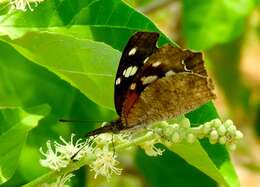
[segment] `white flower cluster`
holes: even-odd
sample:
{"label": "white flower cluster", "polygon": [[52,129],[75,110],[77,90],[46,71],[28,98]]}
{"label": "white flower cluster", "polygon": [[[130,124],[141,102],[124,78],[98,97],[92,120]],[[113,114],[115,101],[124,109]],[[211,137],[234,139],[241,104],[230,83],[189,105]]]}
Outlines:
{"label": "white flower cluster", "polygon": [[[88,139],[85,142],[81,139],[74,141],[75,134],[72,134],[71,139],[68,143],[60,136],[61,143],[56,142],[56,140],[52,146],[50,141],[47,141],[47,149],[45,153],[41,147],[40,150],[41,154],[46,158],[40,159],[40,163],[43,167],[47,167],[53,170],[60,170],[63,168],[67,167],[69,163],[73,160],[79,160],[84,157],[92,158],[89,161],[89,165],[91,168],[91,170],[95,172],[95,179],[99,175],[105,176],[109,179],[113,173],[120,175],[122,170],[116,167],[120,163],[116,160],[116,156],[111,148],[112,144],[111,138],[111,134],[102,134],[92,140]],[[116,141],[116,143],[122,143],[128,141],[124,135],[119,134],[117,135],[112,135],[115,137],[113,141]]]}
{"label": "white flower cluster", "polygon": [[44,1],[45,0],[10,0],[11,9],[13,10],[17,10],[26,11],[28,7],[30,11],[34,11],[34,10],[31,6],[30,4],[32,3],[36,4],[34,5],[36,6],[40,3]]}
{"label": "white flower cluster", "polygon": [[[59,170],[67,166],[71,160],[71,156],[72,158],[80,149],[85,148],[84,153],[87,152],[91,152],[91,147],[89,146],[81,139],[77,140],[74,144],[73,140],[75,136],[73,133],[71,136],[71,142],[66,142],[61,136],[60,139],[63,144],[57,143],[59,142],[54,142],[54,145],[52,146],[50,141],[47,141],[46,146],[47,144],[47,150],[48,151],[44,152],[41,146],[40,151],[45,158],[40,160],[41,165],[45,167],[48,167],[53,170]],[[82,153],[76,155],[75,159],[78,160],[84,155]]]}

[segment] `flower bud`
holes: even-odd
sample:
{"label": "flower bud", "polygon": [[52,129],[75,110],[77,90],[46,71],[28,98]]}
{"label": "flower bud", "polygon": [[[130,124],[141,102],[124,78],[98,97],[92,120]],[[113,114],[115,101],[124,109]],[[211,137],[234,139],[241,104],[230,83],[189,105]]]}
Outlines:
{"label": "flower bud", "polygon": [[234,125],[230,125],[232,126],[229,126],[227,130],[230,134],[235,135],[236,133],[236,127]]}
{"label": "flower bud", "polygon": [[174,129],[170,124],[169,126],[164,128],[163,130],[163,134],[167,137],[169,137],[174,133]]}
{"label": "flower bud", "polygon": [[216,130],[212,130],[210,134],[209,141],[210,139],[210,143],[214,144],[217,143],[218,138],[219,136],[217,131]]}
{"label": "flower bud", "polygon": [[176,124],[172,124],[172,128],[175,130],[178,130],[180,127],[180,125],[175,123]]}
{"label": "flower bud", "polygon": [[209,142],[212,144],[216,144],[217,142],[217,140],[209,138]]}
{"label": "flower bud", "polygon": [[208,122],[204,124],[203,129],[203,134],[208,134],[210,132],[211,128],[210,122],[209,124]]}
{"label": "flower bud", "polygon": [[187,128],[191,127],[190,126],[190,122],[188,118],[183,118],[181,121],[181,123],[182,127]]}
{"label": "flower bud", "polygon": [[219,138],[219,143],[221,144],[225,144],[227,142],[227,138],[224,136],[223,136]]}
{"label": "flower bud", "polygon": [[227,130],[226,129],[224,125],[220,125],[222,126],[219,126],[217,130],[219,135],[222,136],[226,133]]}
{"label": "flower bud", "polygon": [[235,139],[238,140],[242,139],[243,137],[243,135],[241,131],[237,130],[235,134]]}
{"label": "flower bud", "polygon": [[215,128],[217,128],[222,125],[222,121],[221,123],[220,119],[215,119],[212,121]]}
{"label": "flower bud", "polygon": [[189,133],[186,138],[188,143],[192,144],[193,143],[196,141],[196,138],[194,134],[193,133]]}
{"label": "flower bud", "polygon": [[224,126],[226,127],[227,130],[230,126],[233,126],[233,121],[232,120],[228,120],[224,122]]}
{"label": "flower bud", "polygon": [[180,139],[180,134],[178,132],[174,132],[174,134],[173,134],[171,139],[173,143],[177,143],[180,142],[181,138]]}

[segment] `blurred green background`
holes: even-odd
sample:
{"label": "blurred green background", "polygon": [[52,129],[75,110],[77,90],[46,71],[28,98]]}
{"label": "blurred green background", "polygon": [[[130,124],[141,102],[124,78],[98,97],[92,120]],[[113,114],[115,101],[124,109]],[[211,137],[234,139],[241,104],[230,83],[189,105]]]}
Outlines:
{"label": "blurred green background", "polygon": [[[218,111],[223,119],[231,118],[245,136],[244,141],[232,155],[234,162],[242,187],[260,187],[260,144],[259,140],[260,132],[260,7],[260,1],[252,0],[125,0],[128,4],[148,17],[168,36],[181,47],[204,52],[207,68],[216,86],[217,98],[214,102]],[[38,165],[40,156],[38,149],[49,139],[54,141],[61,135],[68,138],[73,131],[78,137],[83,136],[85,132],[99,125],[98,123],[61,125],[57,122],[59,118],[82,119],[106,121],[116,116],[112,110],[99,106],[89,99],[78,90],[45,68],[32,62],[20,54],[13,48],[4,42],[0,41],[0,94],[1,106],[21,106],[28,111],[35,110],[34,106],[48,104],[51,110],[35,129],[31,130],[19,161],[19,166],[13,178],[2,186],[9,187],[21,185],[48,171]],[[147,157],[142,150],[133,150],[131,154],[127,153],[120,155],[120,161],[124,170],[122,176],[114,176],[109,184],[105,178],[100,177],[93,181],[93,173],[89,172],[87,167],[81,169],[76,173],[77,177],[72,178],[71,186],[108,187],[127,187],[192,186],[196,187],[202,186],[209,187],[217,185],[214,181],[204,174],[173,153],[166,151],[163,157],[157,158]],[[67,10],[70,1],[65,1],[69,3],[58,7],[69,14],[60,15],[65,26],[69,21],[69,15],[74,13],[75,7]],[[102,28],[92,28],[97,34],[96,38],[100,39],[98,35]],[[38,26],[50,24],[44,18]],[[114,48],[121,49],[124,44],[119,42]],[[109,44],[115,41],[104,35]],[[6,123],[4,115],[0,115],[0,121]],[[1,16],[6,11],[1,9]],[[1,133],[5,127],[0,127]],[[111,8],[107,6],[104,10]]]}

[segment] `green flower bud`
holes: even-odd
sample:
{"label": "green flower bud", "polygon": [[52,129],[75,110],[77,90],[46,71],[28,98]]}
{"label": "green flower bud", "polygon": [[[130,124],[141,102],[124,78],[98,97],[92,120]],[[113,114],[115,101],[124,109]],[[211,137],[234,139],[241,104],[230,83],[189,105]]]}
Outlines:
{"label": "green flower bud", "polygon": [[211,124],[207,122],[207,124],[206,122],[203,126],[203,131],[202,129],[203,133],[204,134],[208,134],[210,132],[211,128]]}
{"label": "green flower bud", "polygon": [[212,130],[210,133],[210,138],[209,136],[210,140],[214,141],[218,139],[219,136],[217,131],[216,130]]}
{"label": "green flower bud", "polygon": [[221,144],[225,144],[227,142],[227,138],[224,136],[223,136],[219,138],[219,143]]}
{"label": "green flower bud", "polygon": [[164,128],[163,130],[163,134],[167,137],[169,137],[173,134],[175,130],[174,129],[170,124],[169,126]]}
{"label": "green flower bud", "polygon": [[235,139],[238,140],[242,139],[243,137],[243,135],[241,131],[237,130],[235,134]]}
{"label": "green flower bud", "polygon": [[190,126],[190,122],[188,118],[183,118],[181,121],[181,126],[185,128],[189,128]]}
{"label": "green flower bud", "polygon": [[226,133],[227,130],[226,129],[224,125],[220,125],[222,126],[219,126],[217,130],[219,135],[222,136]]}
{"label": "green flower bud", "polygon": [[236,133],[236,127],[234,125],[230,125],[232,126],[229,126],[227,130],[231,135],[235,135]]}
{"label": "green flower bud", "polygon": [[233,121],[232,120],[228,120],[224,122],[224,125],[227,130],[230,126],[233,126]]}
{"label": "green flower bud", "polygon": [[180,127],[180,125],[175,123],[176,124],[172,124],[172,128],[175,130],[178,130]]}
{"label": "green flower bud", "polygon": [[186,138],[188,143],[192,144],[193,143],[196,141],[196,138],[194,134],[193,133],[189,133]]}
{"label": "green flower bud", "polygon": [[222,125],[222,121],[221,123],[220,119],[216,119],[212,120],[214,127],[217,128]]}
{"label": "green flower bud", "polygon": [[173,134],[171,139],[173,143],[177,143],[180,142],[181,138],[179,133],[178,132],[174,132],[174,134]]}
{"label": "green flower bud", "polygon": [[217,140],[209,138],[209,142],[212,144],[216,144],[217,142]]}

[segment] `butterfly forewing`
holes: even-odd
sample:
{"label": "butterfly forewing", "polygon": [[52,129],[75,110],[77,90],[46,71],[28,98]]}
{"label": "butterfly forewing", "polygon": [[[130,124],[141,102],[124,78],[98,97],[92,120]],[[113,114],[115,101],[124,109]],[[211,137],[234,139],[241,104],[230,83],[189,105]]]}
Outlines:
{"label": "butterfly forewing", "polygon": [[147,60],[146,58],[150,56],[157,48],[156,47],[156,43],[160,34],[153,32],[138,32],[131,37],[123,51],[119,64],[115,80],[115,84],[114,97],[115,107],[117,112],[121,117],[122,107],[124,102],[126,98],[129,87],[131,84],[134,78],[144,64],[145,60]]}

